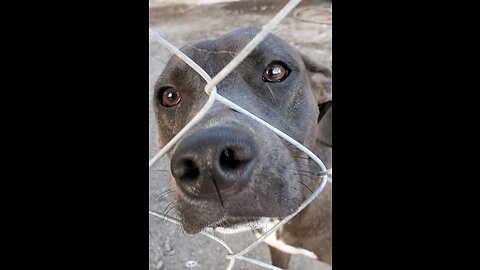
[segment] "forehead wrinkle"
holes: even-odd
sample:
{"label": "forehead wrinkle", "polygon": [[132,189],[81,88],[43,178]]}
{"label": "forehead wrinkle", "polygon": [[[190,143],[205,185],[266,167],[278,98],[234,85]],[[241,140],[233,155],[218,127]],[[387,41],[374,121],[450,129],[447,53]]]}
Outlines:
{"label": "forehead wrinkle", "polygon": [[292,55],[292,50],[288,48],[288,45],[283,42],[276,40],[272,38],[273,39],[267,39],[265,40],[257,46],[259,53],[263,53],[264,54],[273,60],[275,59],[277,60],[281,60],[287,62],[297,62],[298,58],[298,56]]}

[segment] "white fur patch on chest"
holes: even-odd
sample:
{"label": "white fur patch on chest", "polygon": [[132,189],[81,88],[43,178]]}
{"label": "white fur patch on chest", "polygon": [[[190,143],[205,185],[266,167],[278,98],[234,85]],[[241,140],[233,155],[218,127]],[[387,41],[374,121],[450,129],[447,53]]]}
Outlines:
{"label": "white fur patch on chest", "polygon": [[[267,237],[264,241],[264,242],[273,247],[286,253],[293,254],[300,254],[317,260],[317,256],[312,252],[308,250],[300,248],[295,247],[287,244],[281,240],[277,239],[276,233],[273,233]],[[278,223],[278,220],[272,220],[267,223],[262,229],[263,233],[264,233],[274,226],[274,225]],[[256,231],[255,230],[255,234],[257,238],[261,237],[262,234]],[[280,231],[284,228],[280,227],[278,231]]]}

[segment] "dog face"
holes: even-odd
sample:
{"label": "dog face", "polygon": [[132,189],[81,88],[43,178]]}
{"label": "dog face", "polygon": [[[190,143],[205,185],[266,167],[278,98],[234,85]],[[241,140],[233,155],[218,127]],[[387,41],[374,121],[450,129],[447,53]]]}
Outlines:
{"label": "dog face", "polygon": [[[189,233],[197,233],[206,227],[239,228],[246,224],[254,228],[263,217],[282,218],[294,212],[317,185],[312,179],[320,169],[303,153],[254,120],[216,102],[213,107],[201,121],[185,135],[169,154],[172,176],[170,180],[172,201],[185,231]],[[331,143],[331,138],[320,127],[325,124],[324,116],[329,114],[331,96],[328,87],[331,74],[329,69],[305,57],[276,36],[270,34],[233,72],[217,85],[218,93],[281,130],[310,149],[314,149],[319,140],[327,145]],[[154,109],[160,132],[159,143],[162,147],[177,134],[197,113],[209,98],[204,90],[206,83],[195,71],[177,57],[171,57],[155,86]],[[183,47],[182,51],[213,77],[258,33],[259,29],[243,28],[213,39],[205,40]]]}

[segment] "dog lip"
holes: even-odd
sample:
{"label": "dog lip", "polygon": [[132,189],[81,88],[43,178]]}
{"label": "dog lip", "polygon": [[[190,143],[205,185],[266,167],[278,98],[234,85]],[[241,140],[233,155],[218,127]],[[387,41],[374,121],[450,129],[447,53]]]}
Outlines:
{"label": "dog lip", "polygon": [[216,227],[226,228],[230,228],[234,227],[238,225],[249,224],[259,221],[262,217],[225,217],[221,219],[206,227],[218,228]]}
{"label": "dog lip", "polygon": [[241,218],[241,220],[236,221],[232,221],[232,218],[228,219],[223,219],[216,223],[216,226],[207,226],[218,232],[224,234],[232,234],[244,231],[248,231],[257,229],[261,228],[266,225],[271,218],[261,217],[255,218]]}

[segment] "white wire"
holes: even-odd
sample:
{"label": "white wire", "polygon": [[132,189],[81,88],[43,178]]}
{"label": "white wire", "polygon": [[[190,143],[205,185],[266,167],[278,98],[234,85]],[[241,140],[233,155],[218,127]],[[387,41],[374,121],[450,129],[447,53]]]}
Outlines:
{"label": "white wire", "polygon": [[[248,258],[243,256],[238,256],[234,258],[229,258],[230,262],[226,269],[231,270],[232,269],[234,265],[235,259],[243,260],[252,263],[269,269],[278,270],[282,270],[282,269],[274,266],[255,259]],[[231,248],[226,242],[221,239],[218,238],[214,235],[205,231],[206,230],[202,230],[200,233],[214,240],[222,245],[229,253],[229,254],[233,254],[233,250]],[[149,210],[149,214],[166,220],[174,224],[179,225],[181,226],[181,222],[178,219],[165,215],[159,213],[151,210]]]}
{"label": "white wire", "polygon": [[300,150],[304,152],[316,162],[321,168],[323,172],[327,170],[322,161],[313,153],[307,148],[297,141],[278,129],[261,119],[239,106],[224,97],[219,94],[218,93],[216,99],[220,102],[233,109],[251,118],[265,126],[282,138],[286,140]]}
{"label": "white wire", "polygon": [[276,270],[284,270],[281,268],[277,267],[270,264],[265,263],[261,261],[254,259],[242,256],[238,256],[237,259],[246,261],[260,266],[266,268]]}

